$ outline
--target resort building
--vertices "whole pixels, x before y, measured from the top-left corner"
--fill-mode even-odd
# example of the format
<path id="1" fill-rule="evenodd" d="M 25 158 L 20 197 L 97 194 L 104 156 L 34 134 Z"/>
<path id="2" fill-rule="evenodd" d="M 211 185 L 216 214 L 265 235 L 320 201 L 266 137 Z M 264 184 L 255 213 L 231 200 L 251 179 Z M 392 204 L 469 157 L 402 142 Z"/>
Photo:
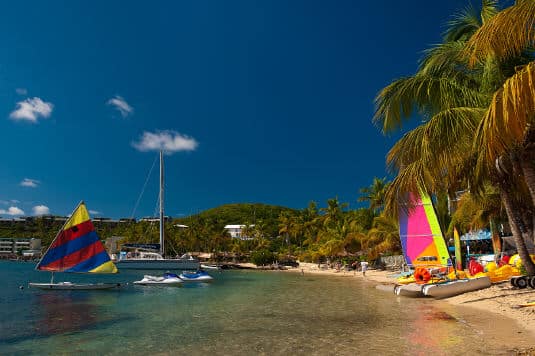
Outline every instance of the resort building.
<path id="1" fill-rule="evenodd" d="M 15 255 L 19 253 L 25 257 L 33 257 L 40 256 L 41 250 L 41 239 L 33 238 L 0 238 L 0 255 Z"/>
<path id="2" fill-rule="evenodd" d="M 13 226 L 20 225 L 33 224 L 40 220 L 48 224 L 58 222 L 63 222 L 67 221 L 68 217 L 60 216 L 46 215 L 41 216 L 34 216 L 20 217 L 10 218 L 0 217 L 0 226 Z M 128 218 L 114 219 L 103 217 L 95 217 L 91 220 L 96 223 L 100 223 L 110 225 L 116 225 L 120 223 L 135 223 L 137 219 L 133 218 Z M 166 220 L 170 218 L 167 216 Z"/>
<path id="3" fill-rule="evenodd" d="M 253 238 L 251 237 L 243 234 L 243 231 L 246 227 L 246 225 L 226 225 L 224 228 L 228 231 L 232 238 L 235 238 L 243 240 L 249 240 Z M 253 228 L 256 225 L 249 225 L 249 229 Z"/>
<path id="4" fill-rule="evenodd" d="M 26 219 L 24 218 L 4 218 L 0 217 L 0 226 L 11 226 L 26 222 Z"/>
<path id="5" fill-rule="evenodd" d="M 139 221 L 150 222 L 159 222 L 160 220 L 160 218 L 158 217 L 144 217 L 139 220 Z M 171 217 L 169 216 L 165 216 L 164 219 L 164 221 L 170 221 L 171 219 Z"/>

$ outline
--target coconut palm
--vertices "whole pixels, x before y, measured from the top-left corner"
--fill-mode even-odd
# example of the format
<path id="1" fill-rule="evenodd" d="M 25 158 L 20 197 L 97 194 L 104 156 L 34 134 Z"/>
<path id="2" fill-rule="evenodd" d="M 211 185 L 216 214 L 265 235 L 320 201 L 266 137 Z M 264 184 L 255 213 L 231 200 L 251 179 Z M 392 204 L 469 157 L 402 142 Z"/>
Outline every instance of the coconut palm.
<path id="1" fill-rule="evenodd" d="M 321 208 L 320 210 L 325 213 L 323 221 L 324 226 L 328 227 L 329 226 L 336 226 L 342 221 L 343 217 L 343 210 L 349 205 L 346 203 L 340 203 L 337 197 L 332 199 L 328 199 L 327 204 L 328 204 L 326 208 Z"/>
<path id="2" fill-rule="evenodd" d="M 457 209 L 452 215 L 452 219 L 448 230 L 448 234 L 452 235 L 454 227 L 462 231 L 467 231 L 487 227 L 489 221 L 504 221 L 502 210 L 501 198 L 498 189 L 487 183 L 484 194 L 473 194 L 467 191 L 461 195 L 458 201 Z"/>
<path id="3" fill-rule="evenodd" d="M 380 178 L 374 177 L 373 182 L 371 186 L 362 188 L 360 189 L 361 197 L 358 198 L 358 201 L 365 201 L 369 202 L 369 207 L 377 216 L 384 206 L 385 194 L 389 184 L 386 180 L 386 178 Z"/>
<path id="4" fill-rule="evenodd" d="M 533 126 L 535 119 L 535 63 L 533 56 L 535 45 L 535 1 L 523 0 L 506 9 L 495 16 L 477 31 L 469 40 L 467 47 L 471 65 L 483 61 L 490 57 L 507 64 L 515 71 L 495 93 L 486 115 L 479 125 L 474 147 L 482 147 L 478 159 L 478 178 L 482 175 L 488 175 L 499 188 L 517 248 L 528 274 L 535 275 L 535 268 L 525 246 L 527 242 L 535 241 L 535 225 L 533 214 L 535 207 L 535 130 Z M 532 201 L 525 201 L 526 194 L 521 193 L 525 187 Z M 475 179 L 476 187 L 481 187 L 481 179 Z"/>
<path id="5" fill-rule="evenodd" d="M 381 91 L 376 100 L 377 110 L 374 119 L 386 132 L 397 128 L 411 116 L 413 108 L 418 109 L 424 120 L 422 124 L 399 140 L 389 153 L 387 161 L 398 173 L 387 193 L 387 210 L 396 214 L 397 202 L 405 197 L 407 192 L 423 189 L 428 192 L 447 191 L 451 194 L 461 184 L 471 183 L 476 192 L 489 180 L 498 186 L 506 209 L 521 258 L 526 261 L 527 252 L 523 239 L 532 236 L 534 200 L 527 202 L 522 197 L 523 185 L 532 193 L 533 161 L 533 119 L 534 115 L 533 92 L 533 69 L 530 64 L 514 75 L 514 68 L 529 61 L 529 51 L 534 45 L 534 0 L 524 0 L 497 14 L 495 1 L 484 1 L 479 19 L 473 18 L 473 12 L 466 11 L 451 23 L 444 43 L 428 51 L 416 75 L 396 81 Z M 528 257 L 526 268 L 529 274 L 535 274 L 535 266 Z M 465 61 L 467 50 L 470 54 L 470 63 Z M 527 180 L 518 179 L 520 171 Z M 517 19 L 521 25 L 513 24 Z"/>
<path id="6" fill-rule="evenodd" d="M 397 220 L 383 214 L 374 219 L 373 227 L 369 230 L 363 243 L 366 248 L 369 252 L 369 256 L 372 260 L 382 253 L 388 251 L 401 251 L 401 245 L 399 233 L 399 228 Z"/>

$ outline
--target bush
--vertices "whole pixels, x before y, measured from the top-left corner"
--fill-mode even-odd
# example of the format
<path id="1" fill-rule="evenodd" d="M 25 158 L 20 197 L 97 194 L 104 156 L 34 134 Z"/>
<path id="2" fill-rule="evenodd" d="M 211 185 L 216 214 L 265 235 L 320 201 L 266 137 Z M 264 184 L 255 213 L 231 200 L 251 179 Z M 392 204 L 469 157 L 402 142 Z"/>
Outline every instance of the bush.
<path id="1" fill-rule="evenodd" d="M 268 250 L 260 250 L 252 253 L 251 258 L 251 262 L 257 265 L 257 266 L 270 264 L 276 261 L 276 255 L 270 251 Z"/>

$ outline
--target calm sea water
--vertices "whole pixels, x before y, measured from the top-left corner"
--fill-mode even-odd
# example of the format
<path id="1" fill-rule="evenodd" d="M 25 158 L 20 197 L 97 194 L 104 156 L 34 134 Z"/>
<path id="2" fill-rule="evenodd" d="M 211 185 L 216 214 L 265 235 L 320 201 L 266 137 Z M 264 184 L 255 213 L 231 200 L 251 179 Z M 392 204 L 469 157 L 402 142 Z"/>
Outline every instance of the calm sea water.
<path id="1" fill-rule="evenodd" d="M 139 287 L 130 284 L 118 291 L 43 291 L 27 288 L 28 281 L 47 282 L 50 274 L 34 271 L 31 263 L 0 261 L 0 354 L 119 354 L 260 355 L 303 354 L 308 355 L 353 355 L 366 354 L 389 355 L 412 354 L 509 354 L 516 343 L 522 341 L 522 336 L 511 339 L 505 348 L 477 329 L 457 308 L 433 301 L 397 297 L 390 293 L 372 288 L 360 279 L 304 275 L 280 272 L 228 271 L 212 273 L 216 280 L 210 284 L 196 284 L 178 288 Z M 56 281 L 67 280 L 73 281 L 130 282 L 142 278 L 144 271 L 126 271 L 117 275 L 107 276 L 70 275 L 56 276 Z"/>

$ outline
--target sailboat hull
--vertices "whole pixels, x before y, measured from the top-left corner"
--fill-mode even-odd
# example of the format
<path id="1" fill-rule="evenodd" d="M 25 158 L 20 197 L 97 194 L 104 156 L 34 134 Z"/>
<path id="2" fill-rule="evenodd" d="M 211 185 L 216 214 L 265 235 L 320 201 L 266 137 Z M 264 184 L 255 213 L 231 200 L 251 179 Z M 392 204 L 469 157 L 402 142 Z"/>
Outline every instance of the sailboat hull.
<path id="1" fill-rule="evenodd" d="M 114 263 L 119 270 L 123 269 L 144 270 L 195 270 L 199 269 L 200 265 L 199 261 L 192 259 L 172 259 L 150 260 L 140 260 L 133 259 L 129 260 L 121 260 Z"/>
<path id="2" fill-rule="evenodd" d="M 399 296 L 411 297 L 414 298 L 423 297 L 425 296 L 422 291 L 422 286 L 424 285 L 413 283 L 409 283 L 411 284 L 400 285 L 396 285 L 394 288 L 394 293 Z"/>
<path id="3" fill-rule="evenodd" d="M 86 284 L 82 284 L 67 282 L 63 282 L 59 283 L 29 283 L 29 288 L 37 288 L 45 290 L 94 290 L 113 289 L 118 288 L 122 285 L 119 283 L 106 283 Z"/>
<path id="4" fill-rule="evenodd" d="M 456 280 L 444 283 L 434 284 L 425 285 L 422 289 L 422 291 L 426 296 L 430 296 L 439 299 L 451 297 L 457 295 L 490 287 L 491 286 L 491 282 L 490 278 L 485 276 L 486 277 L 482 277 L 470 279 L 464 279 Z"/>

